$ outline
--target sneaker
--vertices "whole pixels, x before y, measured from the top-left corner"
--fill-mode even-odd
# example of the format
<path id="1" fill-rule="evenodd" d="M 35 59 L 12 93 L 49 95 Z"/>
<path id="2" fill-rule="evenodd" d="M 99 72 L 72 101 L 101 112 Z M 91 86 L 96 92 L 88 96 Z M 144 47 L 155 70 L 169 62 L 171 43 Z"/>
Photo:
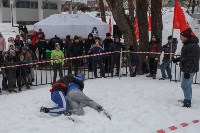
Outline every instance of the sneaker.
<path id="1" fill-rule="evenodd" d="M 153 75 L 151 74 L 147 75 L 145 76 L 147 77 L 153 77 Z"/>
<path id="2" fill-rule="evenodd" d="M 158 80 L 164 80 L 168 78 L 166 78 L 161 78 Z"/>

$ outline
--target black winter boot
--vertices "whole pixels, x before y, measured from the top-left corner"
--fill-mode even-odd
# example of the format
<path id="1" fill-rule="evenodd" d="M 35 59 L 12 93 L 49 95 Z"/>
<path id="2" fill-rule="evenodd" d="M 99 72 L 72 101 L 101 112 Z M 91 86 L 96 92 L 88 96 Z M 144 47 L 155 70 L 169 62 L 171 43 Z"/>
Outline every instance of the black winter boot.
<path id="1" fill-rule="evenodd" d="M 182 108 L 183 107 L 185 107 L 190 108 L 191 106 L 191 100 L 188 100 L 184 99 L 183 104 Z"/>
<path id="2" fill-rule="evenodd" d="M 153 74 L 148 74 L 150 75 L 146 75 L 146 77 L 153 77 Z"/>

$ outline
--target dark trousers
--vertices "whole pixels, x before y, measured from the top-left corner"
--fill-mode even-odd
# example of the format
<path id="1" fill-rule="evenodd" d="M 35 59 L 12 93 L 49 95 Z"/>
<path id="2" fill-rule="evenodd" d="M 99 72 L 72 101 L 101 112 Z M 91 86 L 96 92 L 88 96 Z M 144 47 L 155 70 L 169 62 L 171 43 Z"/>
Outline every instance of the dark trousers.
<path id="1" fill-rule="evenodd" d="M 93 69 L 92 58 L 88 58 L 87 60 L 88 64 L 88 71 L 92 71 Z"/>
<path id="2" fill-rule="evenodd" d="M 77 59 L 73 59 L 75 60 L 72 60 L 72 63 L 74 68 L 74 72 L 75 76 L 78 74 L 78 70 L 79 62 L 81 60 Z"/>
<path id="3" fill-rule="evenodd" d="M 155 58 L 149 58 L 149 64 L 150 74 L 153 74 L 151 75 L 156 74 L 157 74 L 157 69 L 158 61 L 155 60 Z"/>
<path id="4" fill-rule="evenodd" d="M 39 60 L 46 59 L 46 52 L 44 51 L 39 51 Z"/>
<path id="5" fill-rule="evenodd" d="M 57 71 L 59 71 L 59 77 L 62 78 L 63 76 L 63 70 L 62 63 L 54 63 L 53 66 L 54 77 L 53 78 L 53 83 L 57 82 L 56 81 L 57 75 Z"/>
<path id="6" fill-rule="evenodd" d="M 113 76 L 114 71 L 114 67 L 116 64 L 116 71 L 117 69 L 116 74 L 117 75 L 119 76 L 119 71 L 120 67 L 119 69 L 120 65 L 120 58 L 112 58 L 111 63 L 111 76 Z"/>
<path id="7" fill-rule="evenodd" d="M 111 65 L 111 57 L 110 56 L 106 56 L 105 58 L 104 56 L 105 69 L 105 73 L 110 73 Z"/>
<path id="8" fill-rule="evenodd" d="M 100 72 L 102 77 L 105 77 L 105 72 L 103 64 L 103 61 L 101 60 L 93 60 L 93 64 L 94 74 L 95 78 L 99 77 L 97 75 L 97 63 L 99 67 L 100 68 Z"/>
<path id="9" fill-rule="evenodd" d="M 14 90 L 16 81 L 16 77 L 8 77 L 8 89 L 9 91 Z"/>
<path id="10" fill-rule="evenodd" d="M 4 89 L 8 89 L 7 80 L 7 78 L 5 77 L 3 77 L 2 84 L 2 88 Z"/>

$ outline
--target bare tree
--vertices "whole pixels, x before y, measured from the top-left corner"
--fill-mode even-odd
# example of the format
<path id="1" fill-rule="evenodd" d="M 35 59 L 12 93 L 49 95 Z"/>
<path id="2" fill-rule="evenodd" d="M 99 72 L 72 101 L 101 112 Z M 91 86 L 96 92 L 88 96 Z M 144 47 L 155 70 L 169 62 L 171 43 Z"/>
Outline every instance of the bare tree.
<path id="1" fill-rule="evenodd" d="M 105 11 L 105 6 L 103 0 L 98 0 L 100 8 L 101 16 L 101 18 L 103 22 L 106 22 Z"/>
<path id="2" fill-rule="evenodd" d="M 148 29 L 148 18 L 147 14 L 148 8 L 148 1 L 146 0 L 136 0 L 136 8 L 137 6 L 136 11 L 138 20 L 139 32 L 140 39 L 139 42 L 139 51 L 143 52 L 147 51 L 146 46 L 148 43 L 149 36 Z M 144 71 L 142 67 L 142 62 L 143 64 L 146 55 L 144 54 L 140 54 L 139 57 L 140 59 L 139 74 L 144 74 Z"/>
<path id="3" fill-rule="evenodd" d="M 162 42 L 162 32 L 163 28 L 162 17 L 162 10 L 161 12 L 162 6 L 162 0 L 151 0 L 151 11 L 152 21 L 153 19 L 152 24 L 152 34 L 158 35 L 160 38 Z"/>
<path id="4" fill-rule="evenodd" d="M 124 39 L 126 45 L 130 45 L 131 43 L 137 50 L 137 44 L 135 34 L 135 27 L 133 25 L 133 21 L 129 16 L 125 14 L 125 10 L 123 6 L 123 0 L 107 0 L 108 5 L 113 15 L 114 19 L 116 23 L 123 35 Z"/>

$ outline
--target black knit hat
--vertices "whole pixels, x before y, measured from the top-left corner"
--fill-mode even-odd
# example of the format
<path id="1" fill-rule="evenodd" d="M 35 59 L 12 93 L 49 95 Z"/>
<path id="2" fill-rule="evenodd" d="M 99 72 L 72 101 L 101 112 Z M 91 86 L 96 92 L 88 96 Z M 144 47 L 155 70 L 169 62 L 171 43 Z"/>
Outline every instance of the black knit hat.
<path id="1" fill-rule="evenodd" d="M 170 35 L 169 37 L 168 35 L 168 40 L 171 40 L 172 39 L 172 35 Z"/>
<path id="2" fill-rule="evenodd" d="M 110 33 L 106 33 L 106 36 L 111 36 L 111 34 Z"/>
<path id="3" fill-rule="evenodd" d="M 99 40 L 100 42 L 100 38 L 98 37 L 96 37 L 95 40 Z"/>
<path id="4" fill-rule="evenodd" d="M 180 33 L 181 35 L 187 38 L 190 38 L 192 36 L 192 32 L 191 28 L 188 28 L 186 29 Z"/>

